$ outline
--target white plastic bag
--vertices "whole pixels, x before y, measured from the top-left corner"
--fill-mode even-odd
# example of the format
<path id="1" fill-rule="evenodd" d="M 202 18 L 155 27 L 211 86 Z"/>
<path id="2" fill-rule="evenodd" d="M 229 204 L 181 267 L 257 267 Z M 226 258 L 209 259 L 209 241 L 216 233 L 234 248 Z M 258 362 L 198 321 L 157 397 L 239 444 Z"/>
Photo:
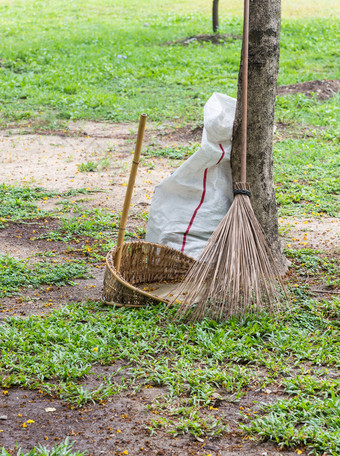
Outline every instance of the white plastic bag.
<path id="1" fill-rule="evenodd" d="M 233 200 L 232 178 L 230 163 L 231 141 L 236 105 L 235 99 L 219 93 L 214 93 L 204 107 L 204 126 L 201 147 L 172 174 L 166 178 L 156 187 L 150 210 L 146 234 L 146 241 L 166 245 L 181 251 L 196 259 L 221 220 L 227 212 Z"/>

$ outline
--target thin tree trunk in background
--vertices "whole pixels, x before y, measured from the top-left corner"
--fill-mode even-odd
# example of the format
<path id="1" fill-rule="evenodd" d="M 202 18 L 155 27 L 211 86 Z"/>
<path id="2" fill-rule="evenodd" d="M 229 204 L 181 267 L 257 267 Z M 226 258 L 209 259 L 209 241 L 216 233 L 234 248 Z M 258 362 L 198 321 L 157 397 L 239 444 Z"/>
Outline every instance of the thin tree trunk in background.
<path id="1" fill-rule="evenodd" d="M 250 5 L 249 47 L 248 92 L 248 122 L 247 133 L 248 137 L 247 156 L 247 180 L 250 184 L 252 193 L 251 202 L 256 216 L 264 231 L 268 243 L 277 262 L 279 270 L 283 273 L 287 268 L 287 261 L 283 254 L 278 232 L 277 207 L 273 179 L 273 136 L 276 87 L 279 66 L 280 38 L 281 0 L 251 0 Z M 233 145 L 231 157 L 231 162 L 234 182 L 240 181 L 240 161 L 242 109 L 241 103 L 242 89 L 242 57 L 239 76 L 236 115 L 233 134 Z"/>
<path id="2" fill-rule="evenodd" d="M 219 25 L 218 8 L 219 4 L 219 0 L 213 0 L 212 14 L 213 32 L 215 33 L 218 31 Z"/>

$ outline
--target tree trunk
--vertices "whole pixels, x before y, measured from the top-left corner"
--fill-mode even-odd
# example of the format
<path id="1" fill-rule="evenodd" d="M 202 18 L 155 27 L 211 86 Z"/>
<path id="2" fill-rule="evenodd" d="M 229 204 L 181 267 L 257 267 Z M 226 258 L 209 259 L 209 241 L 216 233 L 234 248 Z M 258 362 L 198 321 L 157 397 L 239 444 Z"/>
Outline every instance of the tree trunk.
<path id="1" fill-rule="evenodd" d="M 277 209 L 273 179 L 273 136 L 276 87 L 279 64 L 280 44 L 280 34 L 281 0 L 251 0 L 250 4 L 249 47 L 248 90 L 248 117 L 247 134 L 248 138 L 247 155 L 247 180 L 250 184 L 252 193 L 251 202 L 256 216 L 264 231 L 267 240 L 279 269 L 283 273 L 287 268 L 287 261 L 283 254 L 278 232 L 278 226 Z M 241 101 L 242 91 L 242 70 L 243 62 L 241 56 L 241 65 L 239 74 L 237 104 L 233 135 L 233 145 L 231 157 L 232 172 L 234 182 L 240 181 L 240 161 L 242 109 Z"/>
<path id="2" fill-rule="evenodd" d="M 213 0 L 212 15 L 213 32 L 215 33 L 218 31 L 219 25 L 218 8 L 219 4 L 219 0 Z"/>

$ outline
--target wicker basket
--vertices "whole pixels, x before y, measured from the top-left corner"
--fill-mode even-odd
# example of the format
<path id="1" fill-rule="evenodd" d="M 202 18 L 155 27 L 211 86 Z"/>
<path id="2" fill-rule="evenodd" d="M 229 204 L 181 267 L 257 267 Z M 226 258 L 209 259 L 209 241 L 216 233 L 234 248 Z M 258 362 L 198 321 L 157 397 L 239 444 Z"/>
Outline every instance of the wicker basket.
<path id="1" fill-rule="evenodd" d="M 117 252 L 117 248 L 110 251 L 106 258 L 106 264 L 104 280 L 103 299 L 107 304 L 131 307 L 141 307 L 147 304 L 157 304 L 161 302 L 169 303 L 166 298 L 157 296 L 149 292 L 150 285 L 164 283 L 174 284 L 180 282 L 195 260 L 172 248 L 163 245 L 144 242 L 131 242 L 123 244 L 120 270 L 119 274 L 116 270 L 114 265 Z"/>

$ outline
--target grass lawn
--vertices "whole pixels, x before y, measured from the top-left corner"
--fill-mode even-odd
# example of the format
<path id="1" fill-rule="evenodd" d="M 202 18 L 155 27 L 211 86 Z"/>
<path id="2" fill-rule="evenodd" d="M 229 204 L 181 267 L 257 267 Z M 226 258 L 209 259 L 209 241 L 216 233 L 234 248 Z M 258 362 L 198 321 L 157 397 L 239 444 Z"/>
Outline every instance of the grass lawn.
<path id="1" fill-rule="evenodd" d="M 202 9 L 199 2 L 196 8 L 187 1 L 177 8 L 167 1 L 161 9 L 157 2 L 103 1 L 74 2 L 70 4 L 60 0 L 50 2 L 24 1 L 0 2 L 0 87 L 2 107 L 1 124 L 7 125 L 14 121 L 39 122 L 51 127 L 64 119 L 87 119 L 116 121 L 134 121 L 142 111 L 147 112 L 153 121 L 178 120 L 193 123 L 202 121 L 202 106 L 214 90 L 235 96 L 241 43 L 240 37 L 242 25 L 239 9 L 235 1 L 231 10 L 226 2 L 221 5 L 221 33 L 231 35 L 224 46 L 210 44 L 200 45 L 193 43 L 187 46 L 168 43 L 198 34 L 211 33 L 210 15 L 206 7 Z M 283 19 L 279 84 L 289 84 L 308 80 L 339 77 L 339 66 L 336 60 L 339 39 L 338 20 L 330 12 L 330 3 L 322 2 L 324 8 L 311 1 L 315 6 L 315 12 L 319 17 L 298 17 Z M 287 11 L 294 10 L 293 2 L 288 2 Z"/>
<path id="2" fill-rule="evenodd" d="M 109 411 L 110 403 L 132 397 L 144 411 L 142 424 L 134 423 L 141 437 L 174 445 L 177 439 L 200 456 L 217 455 L 214 445 L 233 440 L 245 446 L 245 454 L 254 455 L 271 443 L 273 451 L 332 456 L 340 455 L 340 311 L 340 247 L 315 249 L 303 241 L 284 250 L 292 265 L 285 279 L 293 297 L 289 309 L 282 309 L 275 315 L 262 314 L 220 324 L 207 320 L 195 325 L 175 324 L 171 319 L 174 310 L 150 307 L 141 310 L 104 307 L 99 299 L 81 298 L 74 303 L 59 297 L 59 306 L 53 310 L 54 297 L 102 272 L 104 255 L 115 244 L 119 211 L 113 212 L 104 205 L 91 208 L 87 202 L 99 192 L 99 188 L 47 189 L 32 185 L 0 183 L 0 250 L 15 238 L 20 246 L 31 246 L 26 258 L 0 253 L 0 405 L 20 391 L 41 396 L 54 404 L 66 404 L 61 421 L 74 412 L 80 422 L 88 409 Z M 92 0 L 86 1 L 0 1 L 0 127 L 19 144 L 21 133 L 54 135 L 62 130 L 70 140 L 73 121 L 80 120 L 133 123 L 144 110 L 153 122 L 143 167 L 155 167 L 164 158 L 177 163 L 195 151 L 197 142 L 170 144 L 163 139 L 178 127 L 193 129 L 202 124 L 202 107 L 214 90 L 236 96 L 242 22 L 240 1 L 221 2 L 220 33 L 228 35 L 223 45 L 190 43 L 187 47 L 175 42 L 191 36 L 211 33 L 210 2 L 161 2 Z M 339 142 L 339 94 L 325 99 L 300 93 L 277 97 L 274 154 L 274 175 L 282 236 L 290 232 L 299 219 L 308 228 L 328 220 L 339 223 L 340 165 Z M 280 86 L 319 79 L 339 79 L 339 66 L 336 59 L 339 37 L 337 1 L 283 1 Z M 85 449 L 96 452 L 97 446 L 73 431 L 59 442 L 34 440 L 29 449 L 20 433 L 37 425 L 14 406 L 16 421 L 0 421 L 0 456 L 83 456 Z M 22 303 L 28 306 L 41 295 L 46 299 L 44 314 L 15 316 L 11 310 Z M 92 159 L 78 164 L 75 173 L 87 175 L 104 172 L 106 156 L 99 161 Z M 147 213 L 145 209 L 137 211 L 129 237 L 143 236 Z M 141 454 L 125 440 L 112 454 Z M 18 447 L 6 445 L 7 433 L 15 429 Z M 122 432 L 106 425 L 107 439 Z M 145 391 L 157 391 L 148 402 L 142 398 Z M 126 154 L 131 148 L 131 134 L 123 145 Z M 121 414 L 111 426 L 122 426 Z M 2 164 L 5 168 L 7 160 L 0 146 Z M 117 187 L 102 197 L 113 198 Z M 107 441 L 102 448 L 110 454 Z M 262 446 L 250 446 L 257 439 Z"/>

